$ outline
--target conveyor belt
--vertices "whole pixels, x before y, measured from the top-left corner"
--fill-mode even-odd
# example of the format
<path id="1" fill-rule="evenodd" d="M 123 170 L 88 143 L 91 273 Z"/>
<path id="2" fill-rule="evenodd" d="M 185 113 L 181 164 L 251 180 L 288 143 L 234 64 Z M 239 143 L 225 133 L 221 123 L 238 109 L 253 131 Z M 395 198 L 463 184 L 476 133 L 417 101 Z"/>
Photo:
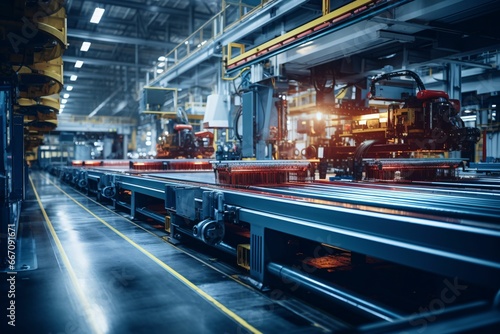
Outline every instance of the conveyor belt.
<path id="1" fill-rule="evenodd" d="M 364 210 L 379 211 L 380 208 L 397 210 L 396 214 L 400 215 L 415 216 L 415 213 L 428 215 L 429 218 L 451 222 L 476 225 L 480 223 L 488 222 L 493 229 L 500 228 L 500 191 L 491 190 L 473 191 L 474 184 L 462 183 L 462 189 L 453 188 L 445 189 L 436 186 L 392 185 L 365 183 L 330 183 L 318 182 L 311 184 L 290 184 L 275 186 L 253 186 L 245 187 L 240 191 L 255 191 L 259 196 L 270 195 L 277 195 L 298 200 L 315 200 L 326 201 L 333 205 L 346 206 L 344 204 L 355 205 Z M 198 183 L 206 185 L 215 185 L 214 173 L 206 172 L 200 173 L 169 173 L 143 174 L 147 177 Z"/>
<path id="2" fill-rule="evenodd" d="M 203 184 L 207 184 L 214 185 L 216 184 L 215 180 L 215 176 L 213 172 L 208 172 L 200 172 L 194 173 L 190 172 L 164 173 L 158 173 L 150 174 L 152 173 L 143 174 L 143 176 L 147 177 L 163 179 L 170 180 L 174 180 L 186 182 L 193 182 Z"/>
<path id="3" fill-rule="evenodd" d="M 139 178 L 120 176 L 116 179 L 124 188 L 139 192 L 147 192 L 158 198 L 164 198 L 165 187 L 188 183 L 201 189 L 223 191 L 226 202 L 240 208 L 240 219 L 270 228 L 326 243 L 333 242 L 337 245 L 344 245 L 347 249 L 423 269 L 450 275 L 456 275 L 489 285 L 496 285 L 494 277 L 500 276 L 500 264 L 497 257 L 500 252 L 498 220 L 500 203 L 497 194 L 482 194 L 483 198 L 477 198 L 466 192 L 462 194 L 432 194 L 430 190 L 418 192 L 406 190 L 401 186 L 399 190 L 362 185 L 289 184 L 278 187 L 251 187 L 237 188 L 218 186 L 204 182 L 192 182 L 188 175 L 178 176 L 155 175 Z"/>
<path id="4" fill-rule="evenodd" d="M 406 316 L 397 310 L 335 285 L 336 278 L 327 283 L 318 276 L 310 277 L 295 267 L 307 253 L 320 261 L 311 249 L 303 253 L 295 249 L 296 243 L 306 247 L 328 247 L 351 254 L 351 265 L 357 266 L 356 254 L 382 260 L 410 271 L 424 272 L 456 282 L 463 281 L 483 291 L 469 304 L 465 302 L 446 309 L 453 313 L 464 307 L 470 312 L 483 312 L 500 286 L 500 264 L 499 191 L 487 183 L 482 184 L 481 191 L 474 185 L 456 183 L 448 187 L 420 184 L 329 183 L 325 182 L 289 183 L 265 186 L 216 184 L 213 172 L 179 172 L 163 171 L 121 172 L 92 169 L 83 171 L 68 170 L 60 178 L 91 194 L 101 194 L 113 203 L 114 208 L 125 211 L 133 217 L 145 217 L 164 224 L 173 243 L 195 240 L 217 247 L 234 256 L 249 269 L 250 278 L 259 284 L 271 284 L 271 278 L 306 286 L 316 293 L 365 318 L 393 321 Z M 88 188 L 78 186 L 78 179 L 67 179 L 67 175 L 86 176 L 89 182 Z M 352 269 L 352 275 L 358 280 L 359 271 Z"/>
<path id="5" fill-rule="evenodd" d="M 31 224 L 46 224 L 62 272 L 52 271 L 48 274 L 64 282 L 53 295 L 55 299 L 74 299 L 80 312 L 81 330 L 94 333 L 163 332 L 188 333 L 194 332 L 215 333 L 246 333 L 294 331 L 323 332 L 325 328 L 287 309 L 258 293 L 184 254 L 157 236 L 147 232 L 129 220 L 84 196 L 72 188 L 35 173 L 32 174 L 34 188 L 43 211 L 38 217 L 45 217 L 45 223 L 40 220 Z M 30 302 L 42 303 L 30 322 L 21 323 L 19 327 L 26 332 L 33 332 L 32 323 L 49 332 L 64 332 L 64 324 L 57 319 L 67 316 L 49 305 L 55 302 L 24 295 L 21 288 L 17 302 L 19 315 L 31 307 Z M 40 271 L 32 271 L 29 277 L 36 280 Z M 32 206 L 37 202 L 27 201 Z"/>
<path id="6" fill-rule="evenodd" d="M 397 214 L 411 216 L 411 212 L 434 216 L 431 218 L 451 222 L 476 224 L 480 222 L 489 222 L 491 228 L 500 228 L 500 194 L 492 192 L 477 193 L 465 190 L 448 190 L 408 186 L 378 186 L 363 184 L 346 184 L 336 183 L 331 185 L 319 184 L 289 185 L 274 187 L 250 187 L 251 190 L 299 198 L 331 201 L 333 205 L 345 203 L 363 206 L 369 206 L 373 208 L 363 208 L 367 210 L 375 210 L 375 208 L 385 208 L 398 210 Z"/>

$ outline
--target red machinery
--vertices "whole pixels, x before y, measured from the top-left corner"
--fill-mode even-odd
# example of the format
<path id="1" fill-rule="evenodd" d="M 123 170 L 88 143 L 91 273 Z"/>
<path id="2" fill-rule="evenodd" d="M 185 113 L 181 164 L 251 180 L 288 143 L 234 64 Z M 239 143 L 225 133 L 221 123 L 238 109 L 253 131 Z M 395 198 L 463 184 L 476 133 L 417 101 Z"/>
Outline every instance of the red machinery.
<path id="1" fill-rule="evenodd" d="M 346 169 L 351 167 L 356 179 L 360 179 L 363 171 L 363 158 L 379 159 L 392 158 L 437 157 L 448 151 L 460 151 L 464 154 L 470 154 L 480 137 L 479 129 L 466 127 L 459 115 L 460 107 L 460 102 L 449 98 L 447 92 L 432 90 L 426 90 L 422 81 L 416 73 L 408 70 L 404 70 L 374 76 L 371 80 L 368 96 L 369 100 L 388 101 L 386 112 L 371 108 L 364 108 L 358 109 L 335 135 L 324 146 L 309 148 L 309 152 L 324 152 L 307 158 L 322 158 L 320 174 L 324 177 L 328 164 L 338 168 Z M 405 80 L 390 84 L 386 82 L 395 77 L 412 77 L 413 82 Z M 401 168 L 412 168 L 411 164 L 405 164 L 403 160 L 399 160 Z M 443 163 L 437 162 L 437 168 L 441 168 Z M 419 91 L 415 94 L 414 83 Z"/>
<path id="2" fill-rule="evenodd" d="M 180 110 L 176 119 L 171 119 L 167 121 L 164 133 L 160 140 L 156 146 L 157 152 L 157 158 L 208 158 L 212 156 L 215 151 L 213 146 L 214 134 L 208 131 L 203 131 L 194 133 L 192 126 L 188 121 L 187 116 L 183 110 Z"/>

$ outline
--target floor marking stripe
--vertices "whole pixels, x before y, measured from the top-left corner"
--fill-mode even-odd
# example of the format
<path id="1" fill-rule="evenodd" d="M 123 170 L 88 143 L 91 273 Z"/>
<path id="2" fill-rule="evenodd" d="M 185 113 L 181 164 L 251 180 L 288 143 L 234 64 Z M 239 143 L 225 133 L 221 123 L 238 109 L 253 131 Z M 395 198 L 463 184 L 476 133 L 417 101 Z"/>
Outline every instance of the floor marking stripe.
<path id="1" fill-rule="evenodd" d="M 111 230 L 129 243 L 145 255 L 183 283 L 215 306 L 239 324 L 253 333 L 258 334 L 262 334 L 261 332 L 247 322 L 225 306 L 207 293 L 198 287 L 172 268 L 163 262 L 122 233 L 98 216 L 83 205 L 45 176 L 42 176 L 56 188 L 64 194 L 82 208 Z"/>
<path id="2" fill-rule="evenodd" d="M 199 258 L 183 249 L 167 241 L 162 237 L 160 235 L 156 234 L 117 212 L 89 197 L 84 194 L 83 195 L 87 201 L 88 200 L 92 202 L 96 205 L 118 217 L 126 221 L 147 233 L 157 238 L 158 238 L 169 246 L 177 250 L 208 267 L 218 272 L 222 275 L 247 288 L 254 291 L 254 287 L 250 285 L 243 282 L 233 275 L 228 274 L 224 272 L 208 262 Z"/>
<path id="3" fill-rule="evenodd" d="M 91 326 L 92 329 L 95 334 L 99 334 L 104 332 L 99 328 L 94 318 L 95 317 L 92 311 L 91 305 L 82 290 L 74 270 L 60 241 L 52 224 L 50 219 L 47 214 L 44 208 L 35 186 L 30 175 L 29 180 L 36 198 L 41 210 L 47 226 L 59 252 L 62 260 L 71 280 L 74 289 L 81 304 L 84 308 L 87 318 L 88 322 Z"/>

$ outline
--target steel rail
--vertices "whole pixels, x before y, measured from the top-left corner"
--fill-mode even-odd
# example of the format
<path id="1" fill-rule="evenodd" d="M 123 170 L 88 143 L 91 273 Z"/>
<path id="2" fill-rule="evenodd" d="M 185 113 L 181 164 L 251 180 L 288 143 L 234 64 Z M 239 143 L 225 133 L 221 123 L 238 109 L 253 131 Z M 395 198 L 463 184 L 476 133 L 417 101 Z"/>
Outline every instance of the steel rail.
<path id="1" fill-rule="evenodd" d="M 484 194 L 479 198 L 463 195 L 452 195 L 417 193 L 406 191 L 397 191 L 385 189 L 377 189 L 329 186 L 319 186 L 315 184 L 306 184 L 304 185 L 288 185 L 277 187 L 250 187 L 251 190 L 287 196 L 293 196 L 298 199 L 303 198 L 330 201 L 334 203 L 344 203 L 401 210 L 442 216 L 446 220 L 451 217 L 465 219 L 485 221 L 499 223 L 500 211 L 500 198 L 495 195 L 491 196 Z"/>

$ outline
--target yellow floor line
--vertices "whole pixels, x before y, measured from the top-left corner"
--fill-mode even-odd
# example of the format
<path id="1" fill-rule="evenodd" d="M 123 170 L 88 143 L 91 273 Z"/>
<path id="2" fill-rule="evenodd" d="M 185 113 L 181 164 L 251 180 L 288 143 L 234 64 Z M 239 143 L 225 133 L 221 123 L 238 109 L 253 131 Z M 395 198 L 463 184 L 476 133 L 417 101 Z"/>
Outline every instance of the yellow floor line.
<path id="1" fill-rule="evenodd" d="M 29 179 L 34 193 L 39 205 L 48 228 L 58 250 L 60 254 L 63 263 L 68 273 L 74 289 L 81 304 L 84 308 L 88 321 L 91 326 L 93 333 L 97 334 L 104 333 L 99 327 L 94 319 L 95 315 L 93 314 L 91 304 L 88 300 L 83 292 L 76 275 L 74 270 L 59 239 L 51 222 L 43 206 L 40 198 L 38 194 L 35 186 L 30 175 Z"/>
<path id="2" fill-rule="evenodd" d="M 260 334 L 262 333 L 214 298 L 198 287 L 172 268 L 163 262 L 146 250 L 122 233 L 98 216 L 96 215 L 49 179 L 43 176 L 42 176 L 55 187 L 82 208 L 111 230 L 129 243 L 152 260 L 183 283 L 208 301 L 239 324 L 253 333 Z"/>
<path id="3" fill-rule="evenodd" d="M 124 216 L 95 200 L 87 196 L 83 195 L 88 200 L 92 202 L 96 205 L 118 217 L 121 219 L 123 219 L 133 225 L 147 233 L 159 239 L 163 242 L 167 244 L 174 249 L 188 256 L 201 263 L 205 266 L 212 269 L 217 272 L 240 285 L 245 287 L 253 291 L 255 289 L 250 285 L 245 283 L 238 279 L 238 275 L 231 275 L 226 273 L 209 263 L 201 259 L 179 247 L 167 241 L 162 237 L 156 234 Z M 54 184 L 52 181 L 47 179 L 50 183 Z"/>

